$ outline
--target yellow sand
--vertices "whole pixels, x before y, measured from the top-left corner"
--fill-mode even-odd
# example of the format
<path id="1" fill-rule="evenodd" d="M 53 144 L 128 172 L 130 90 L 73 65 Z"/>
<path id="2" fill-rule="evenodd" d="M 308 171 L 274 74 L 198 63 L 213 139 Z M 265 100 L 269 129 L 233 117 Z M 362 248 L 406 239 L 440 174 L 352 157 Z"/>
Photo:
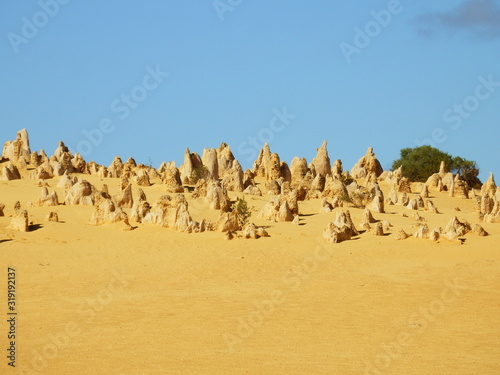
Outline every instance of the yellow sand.
<path id="1" fill-rule="evenodd" d="M 250 221 L 266 226 L 271 238 L 223 240 L 223 233 L 186 234 L 150 225 L 138 225 L 134 231 L 123 231 L 121 223 L 97 227 L 88 225 L 93 208 L 84 206 L 29 207 L 28 202 L 36 202 L 41 191 L 35 180 L 0 181 L 0 203 L 6 204 L 5 217 L 0 217 L 1 312 L 0 345 L 5 355 L 7 347 L 7 265 L 17 270 L 18 339 L 16 369 L 9 368 L 4 354 L 0 360 L 0 374 L 331 374 L 500 374 L 500 224 L 481 224 L 492 235 L 483 237 L 467 234 L 463 245 L 441 240 L 437 243 L 421 239 L 395 240 L 396 234 L 400 229 L 415 233 L 413 212 L 401 206 L 386 206 L 386 214 L 373 213 L 376 219 L 390 221 L 394 226 L 388 236 L 378 237 L 366 232 L 354 240 L 338 244 L 327 244 L 320 238 L 324 227 L 335 218 L 335 213 L 319 214 L 320 201 L 300 202 L 301 225 L 268 222 L 257 218 L 258 211 L 269 197 L 246 197 L 249 204 L 255 208 Z M 478 224 L 471 200 L 451 198 L 446 193 L 432 193 L 434 203 L 443 214 L 435 215 L 419 210 L 431 229 L 437 226 L 445 227 L 452 216 Z M 7 229 L 16 199 L 20 201 L 38 229 L 25 234 Z M 216 219 L 218 212 L 209 210 L 202 199 L 194 200 L 188 195 L 190 213 L 195 220 Z M 82 176 L 99 188 L 106 182 L 112 195 L 118 191 L 119 180 Z M 150 204 L 163 192 L 160 183 L 144 189 Z M 354 222 L 359 227 L 363 210 L 350 208 Z M 45 217 L 51 211 L 58 212 L 60 223 L 46 222 Z M 64 190 L 56 187 L 56 178 L 48 182 L 64 201 Z"/>

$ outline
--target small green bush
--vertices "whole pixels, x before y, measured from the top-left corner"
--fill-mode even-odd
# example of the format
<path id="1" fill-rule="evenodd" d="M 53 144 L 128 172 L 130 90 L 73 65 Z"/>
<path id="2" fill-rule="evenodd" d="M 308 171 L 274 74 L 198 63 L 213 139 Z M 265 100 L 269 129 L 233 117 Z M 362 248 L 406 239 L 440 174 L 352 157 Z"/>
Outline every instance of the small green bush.
<path id="1" fill-rule="evenodd" d="M 201 166 L 194 169 L 193 170 L 190 177 L 190 181 L 192 184 L 196 184 L 200 179 L 206 179 L 209 175 L 209 171 L 207 167 L 205 166 Z"/>
<path id="2" fill-rule="evenodd" d="M 461 177 L 467 182 L 470 187 L 476 187 L 481 186 L 481 182 L 478 178 L 479 173 L 479 169 L 475 161 L 470 161 L 460 157 L 454 157 L 449 154 L 431 146 L 426 145 L 414 148 L 405 148 L 400 150 L 400 158 L 394 161 L 391 170 L 395 170 L 401 166 L 403 167 L 403 175 L 413 182 L 424 182 L 433 174 L 438 172 L 443 160 L 451 172 L 455 174 L 460 173 Z"/>
<path id="3" fill-rule="evenodd" d="M 238 217 L 238 221 L 240 225 L 240 227 L 243 227 L 248 221 L 251 215 L 251 209 L 248 205 L 246 200 L 245 200 L 244 196 L 240 197 L 235 204 L 234 208 L 237 212 Z"/>

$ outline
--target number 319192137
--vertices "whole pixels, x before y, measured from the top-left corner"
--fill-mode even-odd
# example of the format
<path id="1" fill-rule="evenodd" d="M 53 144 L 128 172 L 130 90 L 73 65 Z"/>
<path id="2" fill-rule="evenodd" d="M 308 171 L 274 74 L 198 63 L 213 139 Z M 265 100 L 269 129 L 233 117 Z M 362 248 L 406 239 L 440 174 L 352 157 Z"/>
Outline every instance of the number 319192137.
<path id="1" fill-rule="evenodd" d="M 16 307 L 16 298 L 15 294 L 16 290 L 16 272 L 14 268 L 9 267 L 8 270 L 8 307 L 10 311 L 15 311 Z"/>

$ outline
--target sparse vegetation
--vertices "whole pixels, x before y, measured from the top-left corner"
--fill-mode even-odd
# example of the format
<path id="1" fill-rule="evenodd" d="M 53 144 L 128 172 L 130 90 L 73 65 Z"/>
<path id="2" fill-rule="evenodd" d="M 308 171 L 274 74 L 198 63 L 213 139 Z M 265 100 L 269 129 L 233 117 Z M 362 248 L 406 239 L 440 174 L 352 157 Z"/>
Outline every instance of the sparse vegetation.
<path id="1" fill-rule="evenodd" d="M 238 199 L 233 208 L 237 211 L 238 217 L 238 221 L 240 225 L 240 227 L 243 227 L 248 221 L 251 215 L 251 209 L 248 205 L 247 201 L 245 199 L 243 195 L 242 197 Z"/>
<path id="2" fill-rule="evenodd" d="M 209 171 L 207 167 L 205 166 L 201 166 L 194 169 L 193 170 L 190 177 L 190 180 L 192 184 L 196 184 L 200 179 L 206 179 L 209 175 Z"/>
<path id="3" fill-rule="evenodd" d="M 339 200 L 353 207 L 358 208 L 365 208 L 368 204 L 368 203 L 372 201 L 374 196 L 370 191 L 364 189 L 362 190 L 356 190 L 350 191 L 348 195 L 343 195 L 339 196 Z"/>
<path id="4" fill-rule="evenodd" d="M 352 199 L 348 194 L 344 194 L 340 196 L 339 195 L 339 200 L 340 200 L 347 203 L 353 203 Z"/>
<path id="5" fill-rule="evenodd" d="M 471 161 L 464 159 L 460 157 L 455 157 L 453 160 L 453 167 L 461 176 L 467 183 L 471 188 L 481 188 L 482 183 L 478 177 L 480 171 L 475 161 Z"/>
<path id="6" fill-rule="evenodd" d="M 392 171 L 403 166 L 403 175 L 411 181 L 418 182 L 424 182 L 433 174 L 438 172 L 442 161 L 446 164 L 451 172 L 455 174 L 459 172 L 463 179 L 467 182 L 470 187 L 477 187 L 481 185 L 481 181 L 478 179 L 479 169 L 475 161 L 470 161 L 460 157 L 454 157 L 449 154 L 431 146 L 425 145 L 414 148 L 405 148 L 400 150 L 400 158 L 394 161 L 392 167 Z"/>

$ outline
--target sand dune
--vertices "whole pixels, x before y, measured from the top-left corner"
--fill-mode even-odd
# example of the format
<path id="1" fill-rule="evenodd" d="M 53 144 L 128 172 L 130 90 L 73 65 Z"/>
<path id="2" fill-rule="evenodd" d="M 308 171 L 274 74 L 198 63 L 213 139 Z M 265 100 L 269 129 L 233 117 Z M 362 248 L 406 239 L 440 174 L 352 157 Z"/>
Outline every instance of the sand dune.
<path id="1" fill-rule="evenodd" d="M 7 267 L 16 268 L 18 321 L 16 369 L 8 368 L 4 357 L 2 373 L 37 374 L 485 374 L 500 373 L 500 276 L 500 223 L 481 222 L 472 199 L 451 198 L 449 192 L 431 190 L 431 198 L 440 213 L 434 214 L 422 209 L 415 211 L 399 205 L 385 205 L 385 213 L 372 212 L 375 219 L 393 224 L 381 237 L 368 231 L 341 243 L 328 243 L 322 238 L 323 229 L 347 208 L 358 230 L 365 210 L 346 204 L 328 213 L 320 213 L 321 199 L 299 201 L 299 223 L 266 221 L 257 214 L 271 198 L 266 193 L 267 177 L 259 176 L 253 180 L 265 195 L 259 197 L 229 190 L 231 202 L 244 195 L 253 212 L 250 221 L 265 228 L 271 236 L 254 240 L 237 237 L 228 242 L 221 232 L 188 233 L 128 220 L 134 230 L 124 230 L 123 222 L 95 226 L 88 224 L 95 207 L 84 205 L 33 206 L 40 196 L 39 180 L 29 178 L 35 168 L 28 166 L 21 170 L 22 178 L 0 182 L 0 203 L 5 204 L 4 217 L 0 217 L 0 262 L 4 267 L 4 285 Z M 411 235 L 419 229 L 414 213 L 418 212 L 430 229 L 445 228 L 452 217 L 482 226 L 490 235 L 483 237 L 469 232 L 455 241 L 413 238 L 395 240 L 401 228 Z M 217 222 L 220 211 L 210 209 L 207 201 L 184 192 L 193 221 Z M 122 180 L 118 177 L 102 177 L 94 174 L 70 173 L 98 188 L 107 183 L 110 195 L 118 194 Z M 32 229 L 27 233 L 9 229 L 16 200 L 28 211 Z M 151 177 L 152 186 L 140 186 L 130 178 L 134 195 L 141 188 L 151 204 L 167 192 L 160 178 Z M 62 203 L 67 189 L 56 187 L 61 175 L 46 179 L 49 191 L 55 191 Z M 0 341 L 4 349 L 8 349 L 7 326 L 4 322 Z M 388 181 L 378 182 L 386 198 L 392 187 Z M 409 199 L 419 196 L 421 184 L 413 184 Z M 48 212 L 58 212 L 59 222 L 46 222 Z M 0 299 L 6 311 L 7 301 L 5 292 Z M 122 209 L 130 216 L 131 208 Z M 357 183 L 367 185 L 362 177 Z"/>

